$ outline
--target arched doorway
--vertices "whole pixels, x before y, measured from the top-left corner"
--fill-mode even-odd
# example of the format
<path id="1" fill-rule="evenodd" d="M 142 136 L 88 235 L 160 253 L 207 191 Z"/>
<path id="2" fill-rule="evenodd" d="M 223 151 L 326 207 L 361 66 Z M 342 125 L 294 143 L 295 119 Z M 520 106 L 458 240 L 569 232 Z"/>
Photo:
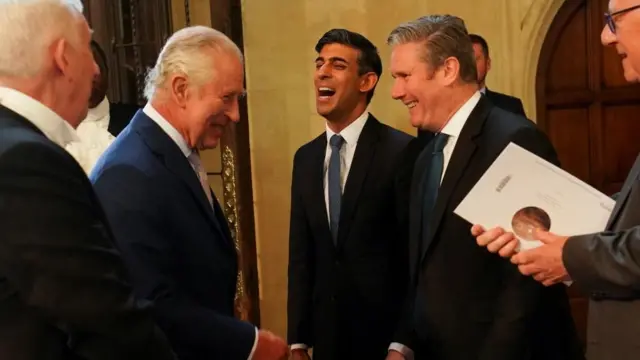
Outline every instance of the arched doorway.
<path id="1" fill-rule="evenodd" d="M 640 149 L 640 143 L 637 139 L 640 129 L 640 85 L 630 85 L 624 80 L 620 60 L 615 50 L 603 47 L 600 42 L 600 34 L 604 24 L 603 15 L 608 5 L 608 0 L 567 0 L 556 15 L 544 41 L 538 65 L 536 80 L 537 122 L 541 129 L 546 132 L 557 150 L 563 168 L 606 194 L 612 194 L 620 189 Z M 575 320 L 584 340 L 588 301 L 574 288 L 569 288 Z"/>

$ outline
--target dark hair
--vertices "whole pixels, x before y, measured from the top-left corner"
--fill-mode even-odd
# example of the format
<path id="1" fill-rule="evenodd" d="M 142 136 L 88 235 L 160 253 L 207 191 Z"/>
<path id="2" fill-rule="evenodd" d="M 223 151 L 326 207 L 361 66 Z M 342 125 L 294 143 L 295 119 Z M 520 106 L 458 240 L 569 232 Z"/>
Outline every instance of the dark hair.
<path id="1" fill-rule="evenodd" d="M 422 58 L 430 67 L 437 68 L 444 64 L 445 60 L 450 57 L 456 58 L 460 65 L 460 79 L 467 83 L 477 83 L 477 69 L 471 41 L 464 22 L 461 18 L 450 15 L 428 15 L 400 25 L 391 32 L 386 43 L 392 46 L 409 43 L 424 43 Z"/>
<path id="2" fill-rule="evenodd" d="M 90 44 L 93 55 L 95 60 L 97 64 L 100 69 L 100 72 L 106 76 L 108 73 L 108 68 L 106 55 L 102 48 L 100 46 L 95 40 L 91 40 Z"/>
<path id="3" fill-rule="evenodd" d="M 482 48 L 485 57 L 488 58 L 489 56 L 489 49 L 488 44 L 485 39 L 481 36 L 477 34 L 470 34 L 469 36 L 471 40 L 472 44 L 479 44 Z"/>
<path id="4" fill-rule="evenodd" d="M 358 60 L 358 72 L 360 76 L 370 72 L 374 73 L 380 78 L 382 71 L 382 62 L 377 49 L 367 38 L 360 34 L 344 29 L 332 29 L 325 33 L 316 44 L 315 51 L 319 53 L 326 45 L 333 44 L 342 44 L 353 48 L 359 51 Z M 377 83 L 367 94 L 367 104 L 371 102 Z"/>

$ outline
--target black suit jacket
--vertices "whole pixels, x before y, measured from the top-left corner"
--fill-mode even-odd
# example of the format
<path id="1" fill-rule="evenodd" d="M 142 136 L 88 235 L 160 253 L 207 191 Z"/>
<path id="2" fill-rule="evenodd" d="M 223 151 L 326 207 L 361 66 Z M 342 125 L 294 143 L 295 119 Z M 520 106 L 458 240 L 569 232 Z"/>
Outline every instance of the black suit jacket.
<path id="1" fill-rule="evenodd" d="M 0 105 L 0 276 L 0 359 L 6 360 L 111 359 L 116 360 L 175 359 L 164 335 L 153 322 L 148 305 L 134 300 L 124 265 L 114 243 L 102 209 L 83 170 L 67 152 L 47 138 L 27 120 Z"/>
<path id="2" fill-rule="evenodd" d="M 95 189 L 102 202 L 133 281 L 136 296 L 156 302 L 155 316 L 181 360 L 218 359 L 247 360 L 255 340 L 255 327 L 234 318 L 234 300 L 238 267 L 236 250 L 225 219 L 217 201 L 211 206 L 190 163 L 174 141 L 153 121 L 143 111 L 139 111 L 130 124 L 117 138 L 98 161 L 91 175 Z"/>
<path id="3" fill-rule="evenodd" d="M 327 141 L 326 132 L 300 148 L 295 155 L 292 185 L 289 262 L 288 329 L 288 343 L 303 343 L 314 347 L 314 360 L 362 359 L 384 360 L 398 319 L 408 278 L 406 231 L 407 208 L 410 171 L 405 171 L 403 177 L 398 171 L 398 161 L 412 137 L 383 124 L 370 115 L 360 135 L 343 194 L 337 246 L 335 246 L 329 228 L 323 184 L 323 172 Z"/>
<path id="4" fill-rule="evenodd" d="M 490 89 L 486 88 L 484 95 L 491 101 L 493 105 L 502 109 L 524 117 L 526 116 L 522 102 L 519 98 L 515 97 L 505 94 L 497 92 L 491 91 Z"/>
<path id="5" fill-rule="evenodd" d="M 580 359 L 582 355 L 563 284 L 546 289 L 530 277 L 522 276 L 514 265 L 478 246 L 470 233 L 470 224 L 452 212 L 507 145 L 513 142 L 554 163 L 559 162 L 549 141 L 529 120 L 493 106 L 483 96 L 462 129 L 445 173 L 434 210 L 429 219 L 431 232 L 423 244 L 421 230 L 423 190 L 421 186 L 423 172 L 429 165 L 433 144 L 427 145 L 417 158 L 411 186 L 410 219 L 410 293 L 406 308 L 404 325 L 397 335 L 397 340 L 415 350 L 418 359 L 441 360 L 455 359 L 518 360 L 530 359 L 543 360 Z M 418 294 L 425 301 L 413 305 Z M 427 329 L 422 333 L 417 333 L 416 328 Z M 424 315 L 416 318 L 416 310 Z"/>
<path id="6" fill-rule="evenodd" d="M 492 91 L 486 88 L 484 95 L 493 105 L 502 109 L 521 116 L 526 117 L 526 116 L 522 102 L 519 98 L 508 95 L 501 93 Z M 418 130 L 418 137 L 422 139 L 427 142 L 429 141 L 434 137 L 434 133 L 424 130 Z"/>
<path id="7" fill-rule="evenodd" d="M 134 105 L 122 103 L 110 103 L 110 116 L 108 130 L 113 136 L 117 136 L 130 122 L 136 113 L 139 109 L 138 105 Z"/>

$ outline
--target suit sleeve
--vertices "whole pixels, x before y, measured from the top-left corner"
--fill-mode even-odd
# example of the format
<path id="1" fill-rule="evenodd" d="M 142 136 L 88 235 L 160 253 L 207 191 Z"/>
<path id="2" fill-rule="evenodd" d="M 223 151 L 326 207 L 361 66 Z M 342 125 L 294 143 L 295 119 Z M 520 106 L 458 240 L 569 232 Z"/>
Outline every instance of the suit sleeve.
<path id="1" fill-rule="evenodd" d="M 94 181 L 94 186 L 102 202 L 129 271 L 132 275 L 136 296 L 153 301 L 156 306 L 155 317 L 177 350 L 184 349 L 202 354 L 207 353 L 211 359 L 248 360 L 254 344 L 256 331 L 253 325 L 216 312 L 201 305 L 189 297 L 174 275 L 180 271 L 173 259 L 174 250 L 173 243 L 178 234 L 174 234 L 163 225 L 171 219 L 165 219 L 157 209 L 172 205 L 162 203 L 162 191 L 151 186 L 152 180 L 135 168 L 121 165 L 112 167 L 97 175 Z"/>
<path id="2" fill-rule="evenodd" d="M 314 251 L 311 232 L 301 196 L 300 186 L 304 181 L 299 168 L 302 161 L 299 150 L 294 158 L 291 192 L 291 201 L 289 249 L 288 284 L 288 302 L 287 306 L 288 318 L 288 344 L 303 344 L 311 347 L 315 344 L 312 335 L 313 318 L 312 307 L 312 296 L 314 285 L 315 268 L 314 263 Z"/>
<path id="3" fill-rule="evenodd" d="M 527 337 L 530 336 L 529 328 L 535 313 L 541 305 L 545 288 L 530 277 L 526 277 L 520 274 L 517 267 L 512 264 L 507 260 L 501 259 L 503 289 L 500 295 L 496 300 L 496 313 L 493 325 L 486 338 L 479 359 L 484 360 L 507 360 L 521 357 L 528 341 Z M 557 165 L 559 164 L 556 153 L 548 139 L 534 126 L 522 128 L 513 135 L 510 140 L 546 160 Z"/>
<path id="4" fill-rule="evenodd" d="M 411 279 L 411 269 L 409 267 L 409 241 L 411 186 L 415 162 L 427 142 L 422 139 L 418 138 L 412 140 L 405 149 L 400 159 L 400 164 L 398 168 L 395 187 L 398 222 L 400 226 L 399 235 L 406 247 L 406 258 L 405 262 L 407 265 L 405 269 L 407 279 Z M 405 355 L 405 358 L 409 359 L 413 357 L 413 351 L 417 344 L 417 340 L 413 329 L 414 305 L 416 295 L 417 283 L 406 282 L 407 287 L 403 295 L 405 299 L 400 314 L 390 349 L 397 351 Z"/>
<path id="5" fill-rule="evenodd" d="M 164 335 L 153 322 L 148 303 L 138 302 L 134 298 L 122 260 L 114 245 L 102 212 L 83 171 L 65 151 L 44 144 L 31 143 L 20 145 L 4 153 L 0 161 L 0 225 L 2 232 L 0 239 L 0 271 L 8 280 L 3 286 L 11 286 L 24 303 L 68 336 L 68 345 L 73 352 L 88 360 L 163 359 L 174 359 L 173 353 Z"/>
<path id="6" fill-rule="evenodd" d="M 526 115 L 522 101 L 518 98 L 517 97 L 514 104 L 515 106 L 516 114 L 522 115 L 522 116 L 526 117 Z"/>
<path id="7" fill-rule="evenodd" d="M 563 261 L 569 274 L 579 287 L 588 292 L 596 295 L 600 294 L 605 297 L 628 297 L 630 293 L 634 293 L 636 298 L 640 298 L 640 225 L 626 230 L 617 232 L 605 232 L 571 237 L 566 243 L 563 250 Z"/>

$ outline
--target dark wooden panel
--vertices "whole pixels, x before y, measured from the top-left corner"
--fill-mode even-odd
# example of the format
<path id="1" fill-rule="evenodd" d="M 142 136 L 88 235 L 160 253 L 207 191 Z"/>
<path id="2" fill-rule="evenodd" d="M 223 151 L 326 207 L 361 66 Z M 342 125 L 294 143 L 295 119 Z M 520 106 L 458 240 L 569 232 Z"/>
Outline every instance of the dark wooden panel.
<path id="1" fill-rule="evenodd" d="M 570 23 L 569 22 L 557 41 L 551 60 L 547 78 L 547 92 L 554 92 L 559 90 L 578 89 L 582 89 L 587 87 L 588 73 L 586 37 L 586 8 L 582 8 L 577 11 Z"/>
<path id="2" fill-rule="evenodd" d="M 600 130 L 603 135 L 603 148 L 604 186 L 617 191 L 617 187 L 623 183 L 640 150 L 640 142 L 637 137 L 640 133 L 640 103 L 634 105 L 618 106 L 609 106 L 603 108 L 603 128 Z"/>
<path id="3" fill-rule="evenodd" d="M 576 109 L 569 109 L 549 110 L 547 116 L 547 133 L 557 152 L 563 169 L 584 181 L 588 182 L 590 178 L 590 171 L 589 162 L 584 160 L 589 157 L 589 142 L 588 111 L 584 108 L 578 108 Z"/>

